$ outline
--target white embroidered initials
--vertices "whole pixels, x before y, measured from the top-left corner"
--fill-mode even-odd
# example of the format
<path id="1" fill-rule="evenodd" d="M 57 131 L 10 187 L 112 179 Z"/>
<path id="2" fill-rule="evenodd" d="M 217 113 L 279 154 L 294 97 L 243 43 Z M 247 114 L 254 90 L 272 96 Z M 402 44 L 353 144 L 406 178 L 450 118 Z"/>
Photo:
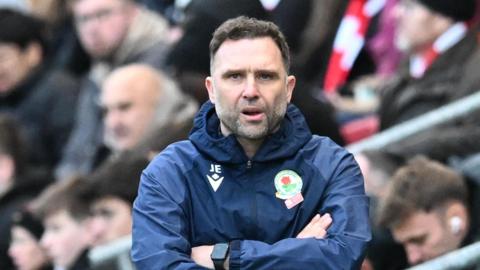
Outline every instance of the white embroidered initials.
<path id="1" fill-rule="evenodd" d="M 212 164 L 211 165 L 210 173 L 214 173 L 210 175 L 206 175 L 207 178 L 214 191 L 216 192 L 223 181 L 224 177 L 222 176 L 221 175 L 221 167 L 220 165 Z"/>

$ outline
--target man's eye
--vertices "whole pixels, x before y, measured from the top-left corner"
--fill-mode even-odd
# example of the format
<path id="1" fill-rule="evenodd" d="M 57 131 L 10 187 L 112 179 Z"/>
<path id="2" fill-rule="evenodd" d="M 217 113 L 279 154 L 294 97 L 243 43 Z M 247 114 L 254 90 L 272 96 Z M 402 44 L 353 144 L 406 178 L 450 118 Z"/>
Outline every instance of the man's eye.
<path id="1" fill-rule="evenodd" d="M 420 236 L 422 237 L 417 237 L 410 239 L 410 243 L 420 245 L 424 243 L 426 239 L 426 236 Z"/>
<path id="2" fill-rule="evenodd" d="M 106 218 L 110 218 L 112 217 L 114 213 L 111 210 L 107 209 L 97 209 L 93 211 L 93 216 Z"/>
<path id="3" fill-rule="evenodd" d="M 261 72 L 256 75 L 257 79 L 263 81 L 268 81 L 273 80 L 278 78 L 278 74 L 277 74 L 273 72 Z"/>
<path id="4" fill-rule="evenodd" d="M 230 73 L 228 77 L 231 79 L 237 80 L 241 78 L 241 74 L 237 73 L 232 73 L 231 75 Z"/>
<path id="5" fill-rule="evenodd" d="M 259 79 L 264 80 L 270 80 L 274 77 L 270 74 L 269 74 L 263 73 L 265 74 L 261 74 L 257 77 L 259 77 Z"/>

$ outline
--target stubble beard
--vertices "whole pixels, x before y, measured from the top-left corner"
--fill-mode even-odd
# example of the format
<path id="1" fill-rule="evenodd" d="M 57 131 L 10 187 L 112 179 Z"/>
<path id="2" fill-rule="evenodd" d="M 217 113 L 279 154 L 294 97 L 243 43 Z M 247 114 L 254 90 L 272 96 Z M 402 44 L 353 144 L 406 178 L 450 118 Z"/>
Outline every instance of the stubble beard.
<path id="1" fill-rule="evenodd" d="M 217 114 L 222 124 L 232 133 L 237 137 L 242 138 L 249 140 L 259 140 L 264 138 L 277 130 L 281 122 L 285 115 L 287 105 L 283 104 L 279 105 L 274 108 L 273 112 L 266 112 L 266 118 L 262 121 L 258 123 L 250 123 L 246 124 L 242 122 L 240 118 L 241 112 L 234 110 L 229 110 L 217 104 L 216 109 Z"/>

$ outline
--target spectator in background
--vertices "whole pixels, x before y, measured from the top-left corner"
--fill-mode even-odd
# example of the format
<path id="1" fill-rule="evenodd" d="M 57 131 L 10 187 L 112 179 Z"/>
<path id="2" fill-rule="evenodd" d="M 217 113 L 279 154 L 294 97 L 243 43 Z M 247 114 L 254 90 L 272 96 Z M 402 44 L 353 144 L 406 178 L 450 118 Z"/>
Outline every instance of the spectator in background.
<path id="1" fill-rule="evenodd" d="M 406 255 L 402 245 L 395 242 L 389 230 L 382 226 L 379 226 L 377 221 L 379 209 L 379 202 L 384 200 L 391 182 L 390 180 L 397 169 L 404 165 L 405 161 L 401 158 L 378 150 L 369 150 L 355 156 L 364 177 L 366 192 L 370 200 L 370 219 L 372 226 L 372 240 L 369 244 L 367 250 L 366 261 L 371 265 L 372 269 L 385 270 L 396 270 L 405 269 L 408 265 Z M 362 267 L 362 270 L 369 269 Z"/>
<path id="2" fill-rule="evenodd" d="M 48 60 L 49 65 L 61 70 L 65 70 L 78 77 L 83 76 L 88 71 L 90 63 L 89 58 L 85 51 L 81 46 L 80 42 L 74 28 L 71 13 L 68 9 L 66 3 L 69 1 L 61 0 L 28 0 L 28 11 L 33 15 L 45 21 L 47 27 L 48 43 Z"/>
<path id="3" fill-rule="evenodd" d="M 115 68 L 132 63 L 146 63 L 156 67 L 162 66 L 168 46 L 168 23 L 160 16 L 139 6 L 132 0 L 70 0 L 69 2 L 80 41 L 92 60 L 92 66 L 82 88 L 77 110 L 76 122 L 63 156 L 61 164 L 57 168 L 56 173 L 57 179 L 62 179 L 66 176 L 75 173 L 87 173 L 93 170 L 94 164 L 81 162 L 85 160 L 93 160 L 97 150 L 103 139 L 101 110 L 97 103 L 100 93 L 99 89 L 107 75 Z"/>
<path id="4" fill-rule="evenodd" d="M 104 143 L 111 152 L 116 153 L 127 150 L 131 150 L 144 144 L 149 137 L 154 137 L 157 141 L 170 132 L 166 127 L 177 124 L 187 123 L 191 124 L 198 107 L 195 101 L 181 92 L 173 81 L 164 74 L 151 67 L 144 65 L 134 64 L 119 68 L 111 73 L 106 79 L 103 85 L 100 97 L 100 105 L 103 111 Z"/>
<path id="5" fill-rule="evenodd" d="M 11 231 L 11 240 L 8 252 L 9 255 L 12 259 L 17 270 L 49 270 L 53 269 L 45 251 L 41 246 L 39 242 L 44 230 L 42 223 L 26 208 L 15 213 L 13 217 L 13 223 Z"/>
<path id="6" fill-rule="evenodd" d="M 40 217 L 45 228 L 45 230 L 41 238 L 41 244 L 49 256 L 52 260 L 55 267 L 66 270 L 89 269 L 90 265 L 87 255 L 88 250 L 93 240 L 93 236 L 90 223 L 90 210 L 88 204 L 81 195 L 86 187 L 86 180 L 82 178 L 71 178 L 71 179 L 56 183 L 48 187 L 33 203 L 34 213 Z"/>
<path id="7" fill-rule="evenodd" d="M 380 103 L 378 111 L 381 129 L 387 128 L 446 104 L 451 101 L 474 91 L 480 88 L 480 77 L 468 75 L 475 72 L 480 68 L 479 53 L 480 55 L 475 29 L 470 30 L 468 22 L 474 15 L 476 0 L 465 0 L 460 4 L 454 0 L 405 0 L 399 2 L 396 9 L 397 27 L 395 43 L 397 47 L 407 55 L 408 59 L 393 79 L 380 87 Z"/>
<path id="8" fill-rule="evenodd" d="M 406 165 L 398 170 L 393 177 L 387 196 L 383 202 L 379 217 L 380 224 L 391 229 L 395 240 L 402 244 L 406 251 L 409 263 L 413 265 L 435 258 L 472 242 L 475 229 L 470 227 L 470 216 L 467 203 L 468 198 L 466 186 L 462 177 L 451 169 L 433 161 L 423 158 L 415 158 Z"/>
<path id="9" fill-rule="evenodd" d="M 45 60 L 46 45 L 44 34 L 44 23 L 28 15 L 7 9 L 0 9 L 0 61 L 0 112 L 7 112 L 15 116 L 19 123 L 25 131 L 29 160 L 37 165 L 41 165 L 50 168 L 54 166 L 60 158 L 63 147 L 67 140 L 73 123 L 78 84 L 73 78 L 63 72 L 49 69 Z"/>
<path id="10" fill-rule="evenodd" d="M 94 234 L 93 246 L 103 245 L 131 234 L 132 224 L 132 206 L 137 193 L 141 172 L 147 166 L 149 161 L 146 156 L 129 153 L 124 154 L 112 160 L 110 160 L 95 171 L 92 175 L 88 177 L 89 185 L 84 196 L 90 201 L 90 205 L 92 216 L 92 226 Z"/>
<path id="11" fill-rule="evenodd" d="M 472 17 L 477 0 L 466 0 L 460 4 L 453 0 L 431 1 L 424 0 L 400 2 L 398 9 L 399 29 L 397 41 L 398 45 L 406 49 L 410 56 L 410 66 L 405 66 L 403 71 L 393 80 L 381 89 L 382 98 L 379 112 L 382 128 L 387 128 L 433 109 L 471 94 L 480 89 L 480 78 L 476 72 L 480 67 L 480 54 L 476 29 L 469 30 L 465 21 Z M 464 157 L 480 151 L 478 140 L 480 136 L 480 110 L 475 110 L 466 116 L 450 121 L 408 137 L 398 142 L 386 146 L 383 150 L 398 156 L 408 159 L 420 154 L 445 163 L 453 156 Z M 425 68 L 423 75 L 414 73 L 420 71 Z M 443 51 L 436 55 L 436 50 Z M 443 32 L 436 28 L 444 29 Z"/>
<path id="12" fill-rule="evenodd" d="M 155 140 L 161 140 L 171 132 L 167 127 L 174 125 L 191 124 L 198 107 L 195 101 L 181 92 L 173 81 L 161 72 L 145 64 L 131 64 L 116 69 L 105 79 L 99 99 L 99 105 L 103 112 L 103 137 L 96 147 L 89 150 L 95 152 L 89 157 L 68 165 L 73 169 L 80 167 L 96 168 L 112 155 L 117 155 L 123 151 L 141 148 L 145 152 L 151 151 L 150 144 Z M 184 137 L 188 134 L 186 130 Z"/>
<path id="13" fill-rule="evenodd" d="M 8 270 L 13 269 L 12 262 L 7 254 L 8 247 L 10 243 L 10 232 L 13 214 L 29 201 L 39 194 L 44 187 L 48 184 L 50 178 L 44 171 L 34 170 L 26 164 L 25 157 L 25 151 L 23 142 L 19 127 L 15 121 L 7 115 L 0 114 L 0 269 Z"/>

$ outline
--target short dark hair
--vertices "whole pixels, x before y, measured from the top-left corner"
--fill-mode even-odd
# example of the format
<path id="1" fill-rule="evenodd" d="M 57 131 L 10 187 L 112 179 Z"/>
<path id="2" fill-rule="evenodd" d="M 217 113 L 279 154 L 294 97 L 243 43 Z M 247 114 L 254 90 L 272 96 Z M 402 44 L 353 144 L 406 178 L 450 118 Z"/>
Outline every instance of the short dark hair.
<path id="1" fill-rule="evenodd" d="M 58 182 L 51 185 L 41 193 L 39 197 L 35 199 L 32 205 L 32 208 L 36 216 L 43 220 L 60 211 L 64 210 L 70 214 L 76 221 L 82 221 L 90 216 L 90 210 L 88 202 L 82 197 L 87 187 L 88 187 L 86 179 L 83 177 L 77 176 L 75 177 Z"/>
<path id="2" fill-rule="evenodd" d="M 42 49 L 42 52 L 45 53 L 47 45 L 46 40 L 46 29 L 45 25 L 41 20 L 26 14 L 6 8 L 0 8 L 0 30 L 0 42 L 5 43 L 11 43 L 16 45 L 23 50 L 28 47 L 31 43 L 38 43 Z"/>
<path id="3" fill-rule="evenodd" d="M 465 182 L 461 175 L 444 165 L 438 162 L 430 160 L 424 157 L 414 157 L 406 166 L 402 167 L 394 174 L 389 191 L 381 207 L 379 215 L 379 223 L 384 226 L 391 228 L 396 226 L 416 211 L 421 211 L 430 212 L 434 210 L 440 210 L 447 203 L 453 201 L 459 202 L 466 206 L 467 204 L 467 190 Z"/>
<path id="4" fill-rule="evenodd" d="M 227 20 L 216 29 L 210 42 L 209 48 L 210 52 L 210 61 L 212 62 L 216 53 L 221 45 L 227 40 L 233 40 L 250 39 L 264 37 L 271 37 L 277 45 L 281 53 L 285 69 L 288 73 L 290 64 L 290 54 L 288 45 L 284 36 L 278 27 L 274 23 L 244 16 L 240 16 L 235 18 Z"/>
<path id="5" fill-rule="evenodd" d="M 146 168 L 149 162 L 146 156 L 128 151 L 115 158 L 108 161 L 95 171 L 88 177 L 89 185 L 87 194 L 84 194 L 85 198 L 91 203 L 96 200 L 111 196 L 122 200 L 129 204 L 133 205 L 133 202 L 137 196 L 137 192 L 142 171 Z"/>

